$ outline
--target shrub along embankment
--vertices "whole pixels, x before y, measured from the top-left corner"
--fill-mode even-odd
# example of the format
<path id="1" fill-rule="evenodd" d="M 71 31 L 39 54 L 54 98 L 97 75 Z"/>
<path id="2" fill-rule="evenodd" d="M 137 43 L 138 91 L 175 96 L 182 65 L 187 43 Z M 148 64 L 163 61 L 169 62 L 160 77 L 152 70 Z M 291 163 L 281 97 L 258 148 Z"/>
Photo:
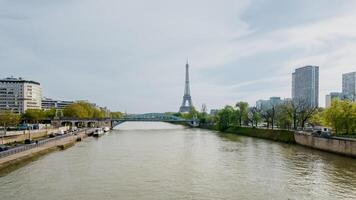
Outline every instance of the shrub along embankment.
<path id="1" fill-rule="evenodd" d="M 220 131 L 223 133 L 228 133 L 246 136 L 259 138 L 271 140 L 281 142 L 295 144 L 294 132 L 293 131 L 283 130 L 261 129 L 257 128 L 243 127 L 235 126 L 231 126 L 231 127 L 224 131 Z M 208 126 L 210 127 L 203 127 L 201 128 L 206 128 L 212 130 L 217 130 L 217 128 L 213 126 Z"/>

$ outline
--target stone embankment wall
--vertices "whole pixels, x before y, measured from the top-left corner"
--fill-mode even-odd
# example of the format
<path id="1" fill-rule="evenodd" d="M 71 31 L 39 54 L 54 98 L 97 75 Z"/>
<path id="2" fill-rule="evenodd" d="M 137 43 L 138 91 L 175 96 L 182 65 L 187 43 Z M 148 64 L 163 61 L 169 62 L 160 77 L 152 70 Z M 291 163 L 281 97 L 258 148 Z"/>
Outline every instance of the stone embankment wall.
<path id="1" fill-rule="evenodd" d="M 234 134 L 246 136 L 259 138 L 271 140 L 281 142 L 293 144 L 295 143 L 294 136 L 292 131 L 285 130 L 281 130 L 261 129 L 257 128 L 243 127 L 233 126 L 226 130 L 226 133 L 232 133 Z"/>
<path id="2" fill-rule="evenodd" d="M 302 133 L 295 133 L 294 135 L 296 143 L 305 146 L 317 149 L 335 153 L 348 156 L 355 157 L 356 159 L 356 139 L 338 138 L 328 138 L 314 137 L 308 134 Z"/>

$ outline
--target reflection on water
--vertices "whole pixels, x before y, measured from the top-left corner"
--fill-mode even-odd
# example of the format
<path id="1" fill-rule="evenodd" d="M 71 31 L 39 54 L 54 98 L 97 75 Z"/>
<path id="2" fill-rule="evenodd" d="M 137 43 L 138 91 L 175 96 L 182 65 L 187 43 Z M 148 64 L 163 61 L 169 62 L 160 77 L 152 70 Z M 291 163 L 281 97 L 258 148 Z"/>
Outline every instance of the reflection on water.
<path id="1" fill-rule="evenodd" d="M 65 151 L 52 153 L 0 179 L 1 199 L 27 199 L 31 200 L 52 199 L 134 199 L 163 199 L 287 199 L 356 199 L 356 160 L 298 146 L 279 143 L 258 139 L 233 135 L 221 135 L 207 130 L 193 129 L 162 123 L 125 123 L 107 135 L 98 139 L 90 138 Z"/>

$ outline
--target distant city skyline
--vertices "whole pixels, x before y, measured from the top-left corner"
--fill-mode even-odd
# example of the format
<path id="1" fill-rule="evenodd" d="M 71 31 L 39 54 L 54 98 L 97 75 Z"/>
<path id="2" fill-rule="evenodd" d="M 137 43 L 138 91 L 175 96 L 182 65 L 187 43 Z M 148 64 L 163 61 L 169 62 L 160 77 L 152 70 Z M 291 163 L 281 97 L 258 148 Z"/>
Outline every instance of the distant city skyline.
<path id="1" fill-rule="evenodd" d="M 342 89 L 342 74 L 356 71 L 356 59 L 353 54 L 356 50 L 355 1 L 349 0 L 332 1 L 328 0 L 316 0 L 312 2 L 308 0 L 293 1 L 275 0 L 258 1 L 254 0 L 228 1 L 182 1 L 170 2 L 155 0 L 149 2 L 120 0 L 102 0 L 50 1 L 29 0 L 25 1 L 0 1 L 0 60 L 1 78 L 12 76 L 41 82 L 43 96 L 59 99 L 69 100 L 86 99 L 114 110 L 133 113 L 176 111 L 181 104 L 184 87 L 185 61 L 189 56 L 192 97 L 198 110 L 204 102 L 209 109 L 220 108 L 227 104 L 233 104 L 237 101 L 246 101 L 253 106 L 258 99 L 268 99 L 274 96 L 285 98 L 291 98 L 291 74 L 297 68 L 308 65 L 319 66 L 320 76 L 319 106 L 325 106 L 325 95 Z"/>

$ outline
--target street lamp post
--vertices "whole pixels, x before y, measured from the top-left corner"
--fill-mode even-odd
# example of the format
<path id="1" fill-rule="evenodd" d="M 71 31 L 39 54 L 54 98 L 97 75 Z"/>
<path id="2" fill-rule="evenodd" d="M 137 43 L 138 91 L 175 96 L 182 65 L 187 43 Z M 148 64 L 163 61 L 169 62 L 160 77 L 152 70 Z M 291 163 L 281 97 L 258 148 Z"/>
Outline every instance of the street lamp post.
<path id="1" fill-rule="evenodd" d="M 3 125 L 4 132 L 2 136 L 2 144 L 4 144 L 4 139 L 6 135 L 6 122 L 4 122 Z M 7 111 L 9 108 L 8 101 L 6 105 Z M 11 111 L 12 113 L 12 109 L 11 107 Z"/>
<path id="2" fill-rule="evenodd" d="M 4 144 L 4 138 L 6 134 L 6 124 L 5 121 L 3 125 L 4 131 L 2 135 L 2 144 Z"/>
<path id="3" fill-rule="evenodd" d="M 31 140 L 31 132 L 30 128 L 31 130 L 30 126 L 28 126 L 29 134 L 29 138 L 27 139 Z"/>

